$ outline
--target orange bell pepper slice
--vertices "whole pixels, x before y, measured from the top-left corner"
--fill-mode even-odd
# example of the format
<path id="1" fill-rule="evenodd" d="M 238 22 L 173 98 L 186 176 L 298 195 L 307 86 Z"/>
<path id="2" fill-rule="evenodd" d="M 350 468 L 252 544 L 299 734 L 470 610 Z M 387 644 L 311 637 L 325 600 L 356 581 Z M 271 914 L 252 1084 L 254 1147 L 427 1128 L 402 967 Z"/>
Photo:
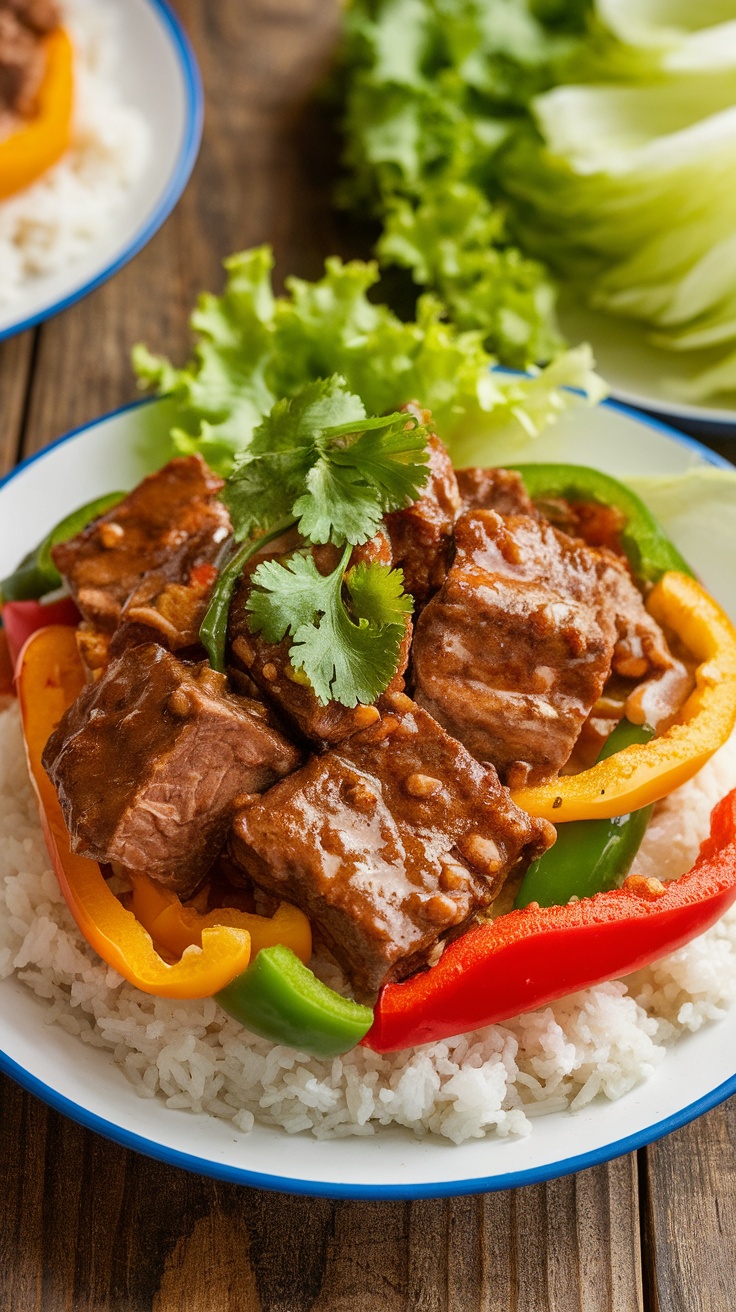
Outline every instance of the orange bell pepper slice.
<path id="1" fill-rule="evenodd" d="M 28 186 L 55 164 L 68 148 L 70 143 L 74 94 L 74 52 L 70 36 L 60 27 L 44 38 L 46 69 L 38 94 L 35 114 L 16 131 L 0 143 L 0 199 L 4 199 Z"/>
<path id="2" fill-rule="evenodd" d="M 310 922 L 304 913 L 290 904 L 281 903 L 271 918 L 231 908 L 218 908 L 204 915 L 193 907 L 183 905 L 175 893 L 156 884 L 147 875 L 136 873 L 130 875 L 133 891 L 133 911 L 159 946 L 172 956 L 180 956 L 188 947 L 201 945 L 203 933 L 213 926 L 224 925 L 249 932 L 252 957 L 262 949 L 277 945 L 289 947 L 305 965 L 312 955 L 312 939 Z"/>
<path id="3" fill-rule="evenodd" d="M 720 606 L 693 577 L 674 571 L 665 573 L 649 595 L 647 608 L 653 617 L 677 636 L 698 662 L 695 673 L 696 686 L 679 713 L 678 720 L 663 734 L 644 744 L 632 745 L 579 774 L 557 778 L 545 784 L 514 790 L 513 800 L 529 814 L 557 822 L 608 818 L 631 813 L 663 798 L 694 776 L 731 734 L 736 724 L 736 630 Z"/>
<path id="4" fill-rule="evenodd" d="M 250 935 L 245 929 L 221 925 L 202 928 L 201 947 L 190 947 L 178 962 L 168 965 L 155 950 L 150 934 L 110 890 L 97 863 L 74 854 L 56 792 L 42 765 L 42 753 L 49 736 L 84 684 L 83 670 L 77 651 L 75 629 L 65 626 L 53 626 L 38 630 L 28 640 L 20 656 L 16 676 L 30 776 L 38 799 L 45 839 L 63 895 L 85 939 L 108 965 L 144 992 L 162 997 L 190 999 L 212 996 L 245 970 L 251 957 Z"/>

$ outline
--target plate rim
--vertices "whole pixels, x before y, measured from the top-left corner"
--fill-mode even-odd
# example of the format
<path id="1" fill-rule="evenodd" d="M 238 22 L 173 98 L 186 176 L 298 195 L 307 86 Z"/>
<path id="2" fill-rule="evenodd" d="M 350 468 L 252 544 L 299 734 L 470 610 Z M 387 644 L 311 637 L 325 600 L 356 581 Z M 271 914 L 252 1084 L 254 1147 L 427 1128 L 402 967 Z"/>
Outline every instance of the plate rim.
<path id="1" fill-rule="evenodd" d="M 41 324 L 61 313 L 91 293 L 114 276 L 146 246 L 172 212 L 183 192 L 191 174 L 199 152 L 204 120 L 204 97 L 201 73 L 191 42 L 181 21 L 168 0 L 146 0 L 146 4 L 158 15 L 171 43 L 183 79 L 185 99 L 185 118 L 182 145 L 165 191 L 152 211 L 139 226 L 122 251 L 83 284 L 25 318 L 0 329 L 0 343 Z"/>
<path id="2" fill-rule="evenodd" d="M 244 1186 L 304 1196 L 359 1200 L 416 1200 L 493 1192 L 544 1182 L 599 1165 L 647 1145 L 684 1126 L 736 1093 L 736 1073 L 685 1107 L 625 1137 L 572 1156 L 520 1170 L 462 1180 L 401 1184 L 358 1184 L 289 1177 L 218 1162 L 165 1145 L 104 1118 L 73 1101 L 31 1073 L 4 1052 L 0 1050 L 0 1070 L 48 1106 L 107 1139 L 150 1158 L 193 1173 Z M 0 490 L 48 453 L 103 423 L 125 413 L 164 402 L 166 398 L 148 397 L 136 399 L 66 432 L 41 450 L 34 452 L 0 479 Z M 733 468 L 731 462 L 693 438 L 620 401 L 609 398 L 599 403 L 634 421 L 656 429 L 675 442 L 696 451 L 703 460 L 716 467 Z M 153 0 L 164 5 L 167 0 Z"/>

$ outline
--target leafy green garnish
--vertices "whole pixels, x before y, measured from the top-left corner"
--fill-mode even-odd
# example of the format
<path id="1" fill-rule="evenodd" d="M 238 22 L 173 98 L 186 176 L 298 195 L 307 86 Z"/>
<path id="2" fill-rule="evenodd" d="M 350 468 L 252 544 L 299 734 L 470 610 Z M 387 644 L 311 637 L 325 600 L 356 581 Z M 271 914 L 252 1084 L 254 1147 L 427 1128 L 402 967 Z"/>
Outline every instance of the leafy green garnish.
<path id="1" fill-rule="evenodd" d="M 338 565 L 327 575 L 320 574 L 309 551 L 296 552 L 287 562 L 269 561 L 258 566 L 253 575 L 253 589 L 247 603 L 252 631 L 261 632 L 268 642 L 279 643 L 288 632 L 292 637 L 290 662 L 307 676 L 318 700 L 324 704 L 333 699 L 351 708 L 359 702 L 372 703 L 387 686 L 396 670 L 408 615 L 412 607 L 411 599 L 403 592 L 403 573 L 378 562 L 361 563 L 352 570 L 347 569 L 352 549 L 348 543 Z"/>
<path id="2" fill-rule="evenodd" d="M 402 413 L 367 419 L 361 399 L 348 391 L 338 375 L 328 379 L 307 384 L 295 397 L 279 401 L 254 434 L 250 447 L 238 462 L 222 494 L 233 521 L 234 535 L 239 541 L 289 515 L 298 522 L 299 532 L 312 543 L 358 544 L 374 536 L 386 511 L 399 509 L 415 501 L 428 476 L 427 433 L 412 416 Z"/>
<path id="3" fill-rule="evenodd" d="M 305 673 L 320 701 L 335 699 L 348 706 L 377 699 L 396 672 L 411 599 L 403 593 L 403 573 L 373 561 L 348 569 L 352 548 L 374 536 L 386 512 L 400 509 L 417 499 L 429 473 L 426 429 L 407 412 L 369 418 L 360 399 L 349 391 L 340 377 L 307 383 L 293 398 L 279 400 L 255 432 L 248 451 L 241 457 L 222 494 L 230 512 L 235 539 L 242 543 L 221 573 L 200 632 L 214 668 L 224 670 L 227 619 L 232 594 L 247 559 L 274 537 L 295 525 L 307 543 L 344 546 L 341 562 L 329 575 L 321 575 L 309 550 L 295 553 L 285 562 L 269 560 L 256 567 L 248 605 L 250 627 L 274 644 L 291 634 L 290 661 Z"/>
<path id="4" fill-rule="evenodd" d="M 346 15 L 341 87 L 344 94 L 345 162 L 349 170 L 339 192 L 343 202 L 362 212 L 369 207 L 385 226 L 376 250 L 382 264 L 409 266 L 416 283 L 440 295 L 458 328 L 478 330 L 486 347 L 508 366 L 523 367 L 549 359 L 563 347 L 555 321 L 555 289 L 544 267 L 521 250 L 508 228 L 497 185 L 497 159 L 502 148 L 528 118 L 528 101 L 554 83 L 559 68 L 576 47 L 576 40 L 562 32 L 559 12 L 521 0 L 352 0 Z M 579 13 L 573 28 L 583 27 Z"/>
<path id="5" fill-rule="evenodd" d="M 272 254 L 265 246 L 227 259 L 228 282 L 222 297 L 202 297 L 191 324 L 199 339 L 193 361 L 179 370 L 139 345 L 133 355 L 141 383 L 173 398 L 177 409 L 177 423 L 172 434 L 175 448 L 184 453 L 199 451 L 218 473 L 230 474 L 237 456 L 249 448 L 258 427 L 278 399 L 293 397 L 308 383 L 338 374 L 371 416 L 394 412 L 413 399 L 432 410 L 433 422 L 458 464 L 463 464 L 465 441 L 471 436 L 474 449 L 483 447 L 485 462 L 493 460 L 492 439 L 501 428 L 525 440 L 577 400 L 561 388 L 576 387 L 597 399 L 602 391 L 589 351 L 566 352 L 533 379 L 490 373 L 495 361 L 483 346 L 483 331 L 462 331 L 447 321 L 446 306 L 434 296 L 420 296 L 414 320 L 404 322 L 387 307 L 370 301 L 368 293 L 379 277 L 376 263 L 328 259 L 324 277 L 313 283 L 294 278 L 287 281 L 289 295 L 275 299 L 271 287 Z M 284 477 L 292 457 L 283 459 Z"/>

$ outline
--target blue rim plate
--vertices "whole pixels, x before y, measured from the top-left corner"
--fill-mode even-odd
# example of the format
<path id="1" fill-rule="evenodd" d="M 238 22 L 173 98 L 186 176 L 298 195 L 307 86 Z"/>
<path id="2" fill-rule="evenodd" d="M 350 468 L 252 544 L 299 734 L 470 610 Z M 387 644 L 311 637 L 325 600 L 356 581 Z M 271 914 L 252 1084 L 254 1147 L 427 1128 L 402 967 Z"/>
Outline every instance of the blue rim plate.
<path id="1" fill-rule="evenodd" d="M 168 91 L 172 92 L 165 105 L 148 81 L 152 105 L 158 98 L 161 114 L 154 116 L 134 97 L 125 97 L 144 111 L 151 131 L 149 174 L 157 170 L 157 151 L 162 144 L 161 135 L 165 132 L 166 162 L 163 175 L 143 186 L 133 185 L 123 238 L 114 232 L 111 241 L 96 240 L 85 255 L 69 266 L 66 290 L 55 293 L 31 312 L 23 309 L 24 293 L 0 312 L 0 341 L 37 325 L 67 309 L 115 275 L 143 249 L 169 216 L 186 186 L 198 154 L 203 127 L 204 103 L 200 72 L 189 39 L 168 0 L 112 0 L 116 19 L 121 25 L 119 36 L 142 56 L 165 62 Z M 26 285 L 31 294 L 42 299 L 46 283 L 58 284 L 61 274 L 34 279 Z M 77 266 L 86 268 L 76 283 L 74 273 Z"/>
<path id="2" fill-rule="evenodd" d="M 528 1139 L 500 1140 L 492 1136 L 456 1146 L 437 1139 L 417 1140 L 410 1132 L 392 1128 L 367 1138 L 321 1141 L 259 1125 L 247 1136 L 216 1118 L 167 1109 L 161 1100 L 140 1100 L 106 1051 L 95 1050 L 55 1026 L 44 1025 L 44 1005 L 13 978 L 0 981 L 0 1070 L 55 1109 L 113 1141 L 165 1163 L 242 1185 L 309 1195 L 361 1199 L 405 1199 L 448 1196 L 505 1189 L 547 1180 L 602 1163 L 645 1145 L 682 1126 L 736 1093 L 736 1011 L 675 1043 L 654 1075 L 616 1102 L 596 1101 L 576 1114 L 556 1113 L 540 1118 Z M 0 483 L 0 517 L 6 529 L 0 548 L 0 577 L 68 509 L 112 486 L 127 486 L 165 456 L 159 442 L 168 430 L 172 415 L 168 402 L 138 402 L 68 434 L 24 462 Z M 566 459 L 596 465 L 611 473 L 659 473 L 676 473 L 694 465 L 731 466 L 700 444 L 616 402 L 606 402 L 593 413 L 581 407 L 524 450 L 524 459 Z M 677 541 L 709 583 L 715 571 L 723 602 L 736 614 L 736 589 L 726 561 L 718 574 L 717 546 L 708 538 Z M 495 445 L 492 459 L 520 458 L 517 442 L 505 451 Z"/>

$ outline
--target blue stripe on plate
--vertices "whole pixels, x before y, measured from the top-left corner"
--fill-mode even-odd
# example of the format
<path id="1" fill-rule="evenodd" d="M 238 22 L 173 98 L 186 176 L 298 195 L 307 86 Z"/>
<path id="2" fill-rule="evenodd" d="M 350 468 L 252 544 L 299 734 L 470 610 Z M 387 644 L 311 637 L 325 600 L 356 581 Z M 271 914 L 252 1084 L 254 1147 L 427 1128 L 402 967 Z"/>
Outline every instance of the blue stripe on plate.
<path id="1" fill-rule="evenodd" d="M 718 1105 L 736 1093 L 736 1074 L 697 1100 L 670 1116 L 636 1133 L 585 1153 L 521 1171 L 463 1180 L 403 1185 L 359 1185 L 290 1178 L 222 1164 L 159 1144 L 100 1117 L 66 1097 L 28 1072 L 4 1053 L 0 1052 L 0 1070 L 47 1104 L 76 1122 L 116 1143 L 166 1164 L 225 1181 L 258 1188 L 302 1195 L 361 1200 L 404 1200 L 441 1197 L 503 1190 L 553 1179 L 601 1164 L 642 1147 L 685 1125 Z M 693 439 L 673 430 L 669 426 L 618 401 L 608 400 L 601 403 L 636 421 L 658 430 L 672 440 L 695 451 L 708 464 L 732 469 L 730 462 Z M 50 451 L 100 423 L 134 408 L 153 403 L 156 398 L 147 398 L 122 407 L 66 434 L 16 467 L 0 483 L 2 487 Z"/>
<path id="2" fill-rule="evenodd" d="M 186 114 L 183 139 L 178 159 L 167 187 L 155 208 L 119 255 L 90 280 L 74 291 L 24 320 L 18 321 L 0 330 L 0 341 L 33 327 L 70 307 L 113 276 L 140 252 L 157 231 L 174 208 L 186 185 L 197 157 L 203 126 L 204 102 L 201 78 L 195 55 L 182 25 L 167 0 L 147 0 L 148 4 L 156 11 L 163 26 L 167 31 L 178 60 L 185 90 Z"/>

